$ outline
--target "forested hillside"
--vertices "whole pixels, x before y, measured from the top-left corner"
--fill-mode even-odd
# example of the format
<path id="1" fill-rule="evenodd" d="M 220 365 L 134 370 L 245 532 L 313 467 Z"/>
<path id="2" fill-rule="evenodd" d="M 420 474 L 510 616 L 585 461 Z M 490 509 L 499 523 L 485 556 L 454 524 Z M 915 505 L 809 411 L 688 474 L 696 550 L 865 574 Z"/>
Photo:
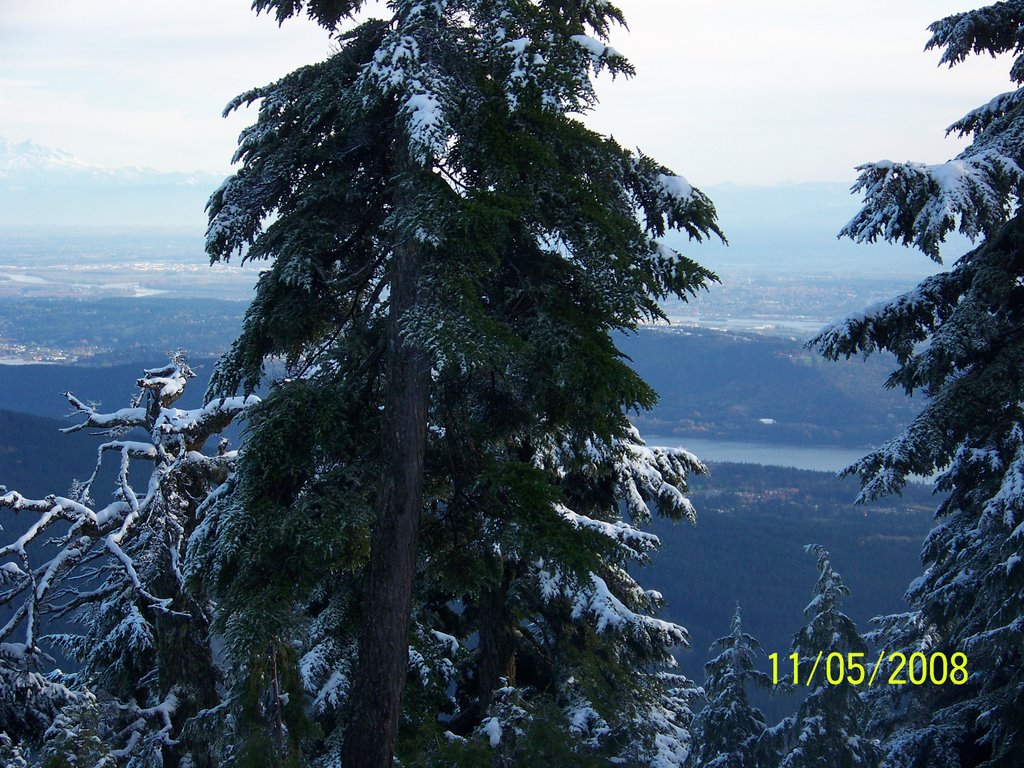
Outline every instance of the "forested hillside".
<path id="1" fill-rule="evenodd" d="M 779 443 L 843 445 L 862 447 L 880 443 L 912 418 L 921 406 L 921 399 L 907 398 L 901 391 L 884 389 L 890 366 L 884 357 L 873 358 L 866 364 L 861 361 L 828 361 L 803 348 L 802 340 L 671 327 L 642 329 L 638 335 L 622 339 L 621 346 L 638 372 L 658 391 L 659 399 L 654 411 L 637 416 L 637 424 L 645 433 L 677 436 L 685 444 L 686 436 Z"/>
<path id="2" fill-rule="evenodd" d="M 936 500 L 929 485 L 911 485 L 902 498 L 860 509 L 853 506 L 857 483 L 824 473 L 749 464 L 711 464 L 711 475 L 694 481 L 692 498 L 699 514 L 696 525 L 661 522 L 653 529 L 662 541 L 661 552 L 639 575 L 645 584 L 662 592 L 667 600 L 663 616 L 688 628 L 691 638 L 690 650 L 676 653 L 685 674 L 699 680 L 711 641 L 721 633 L 737 600 L 744 608 L 746 628 L 760 638 L 767 651 L 785 652 L 814 582 L 814 564 L 803 552 L 803 544 L 819 543 L 829 547 L 852 589 L 848 613 L 867 630 L 870 617 L 903 609 L 902 592 L 919 569 L 920 542 L 930 526 Z M 0 482 L 33 498 L 57 490 L 65 493 L 74 479 L 83 479 L 92 471 L 99 439 L 86 433 L 62 434 L 58 430 L 70 423 L 0 410 Z M 8 532 L 25 529 L 31 518 L 14 518 L 8 510 L 0 510 L 0 522 Z M 781 717 L 789 703 L 762 702 L 768 713 Z M 759 667 L 767 670 L 767 658 L 760 658 Z"/>
<path id="3" fill-rule="evenodd" d="M 874 616 L 904 609 L 903 591 L 920 569 L 920 543 L 932 524 L 937 500 L 930 485 L 912 484 L 903 496 L 865 507 L 853 506 L 858 484 L 853 479 L 839 480 L 833 474 L 750 464 L 711 464 L 711 474 L 694 482 L 693 499 L 699 513 L 696 526 L 661 524 L 654 529 L 663 542 L 662 551 L 644 570 L 646 582 L 667 595 L 666 616 L 687 626 L 692 636 L 692 652 L 678 655 L 686 673 L 699 680 L 711 641 L 723 633 L 737 601 L 743 606 L 745 628 L 760 639 L 767 652 L 785 652 L 810 596 L 815 577 L 814 562 L 804 554 L 803 546 L 814 543 L 828 547 L 851 589 L 847 612 L 867 631 Z M 760 660 L 762 670 L 768 668 L 766 659 Z"/>
<path id="4" fill-rule="evenodd" d="M 801 340 L 757 334 L 741 334 L 673 326 L 640 328 L 637 334 L 618 336 L 617 343 L 637 372 L 649 382 L 659 396 L 655 409 L 636 416 L 642 433 L 677 437 L 684 445 L 686 436 L 774 443 L 842 445 L 864 447 L 882 442 L 916 413 L 922 401 L 882 387 L 889 369 L 885 360 L 827 362 L 803 347 Z M 191 316 L 189 324 L 162 326 L 163 304 L 141 298 L 83 304 L 56 320 L 49 306 L 31 307 L 17 304 L 0 308 L 0 317 L 11 328 L 19 312 L 29 320 L 17 330 L 24 340 L 49 339 L 58 346 L 73 338 L 89 338 L 100 348 L 119 349 L 72 365 L 42 366 L 0 366 L 0 408 L 56 417 L 67 412 L 59 393 L 65 388 L 109 399 L 116 393 L 131 394 L 126 384 L 139 368 L 155 364 L 168 350 L 184 347 L 200 380 L 194 390 L 204 389 L 216 361 L 208 353 L 223 348 L 240 322 L 238 303 L 205 301 L 183 302 L 177 311 Z M 150 336 L 140 335 L 134 348 L 120 349 L 117 337 L 124 314 L 134 317 Z M 200 393 L 193 391 L 186 395 L 195 401 Z"/>
<path id="5" fill-rule="evenodd" d="M 58 429 L 69 426 L 66 422 L 0 409 L 0 484 L 32 496 L 44 495 L 56 489 L 67 490 L 73 479 L 86 477 L 91 473 L 96 454 L 96 440 L 84 434 L 64 435 Z M 6 516 L 9 512 L 2 510 L 0 515 Z"/>

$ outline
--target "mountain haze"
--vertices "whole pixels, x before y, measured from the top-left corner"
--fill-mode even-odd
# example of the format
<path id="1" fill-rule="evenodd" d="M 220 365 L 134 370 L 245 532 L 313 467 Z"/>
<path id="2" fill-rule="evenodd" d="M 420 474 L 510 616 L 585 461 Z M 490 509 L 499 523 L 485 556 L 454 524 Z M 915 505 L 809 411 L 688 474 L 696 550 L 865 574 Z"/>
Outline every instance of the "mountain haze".
<path id="1" fill-rule="evenodd" d="M 223 180 L 223 175 L 199 171 L 192 173 L 167 173 L 145 168 L 106 168 L 92 164 L 61 150 L 45 147 L 30 141 L 16 143 L 0 136 L 0 227 L 125 226 L 185 227 L 201 230 L 206 220 L 204 210 L 207 199 Z"/>
<path id="2" fill-rule="evenodd" d="M 713 201 L 729 243 L 689 243 L 678 235 L 666 237 L 670 245 L 718 270 L 738 270 L 755 273 L 777 271 L 842 274 L 846 272 L 924 276 L 939 268 L 922 254 L 887 244 L 862 245 L 836 236 L 859 208 L 859 197 L 850 193 L 851 180 L 778 184 L 773 186 L 713 185 L 705 189 Z M 149 226 L 193 228 L 200 232 L 206 225 L 205 206 L 211 194 L 225 180 L 222 174 L 200 171 L 192 173 L 167 173 L 144 168 L 106 168 L 88 163 L 65 152 L 28 141 L 15 143 L 0 136 L 0 227 L 105 226 Z M 947 263 L 970 247 L 965 238 L 952 238 L 945 251 Z"/>

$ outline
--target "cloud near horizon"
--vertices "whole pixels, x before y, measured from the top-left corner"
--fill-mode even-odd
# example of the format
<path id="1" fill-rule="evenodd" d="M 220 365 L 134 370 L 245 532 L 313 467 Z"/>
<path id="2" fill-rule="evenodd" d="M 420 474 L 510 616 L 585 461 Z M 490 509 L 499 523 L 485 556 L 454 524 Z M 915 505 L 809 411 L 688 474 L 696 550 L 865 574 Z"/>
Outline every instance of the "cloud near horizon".
<path id="1" fill-rule="evenodd" d="M 788 0 L 767 4 L 754 0 L 679 2 L 675 0 L 620 0 L 630 29 L 614 31 L 612 43 L 635 63 L 639 74 L 630 81 L 600 82 L 601 104 L 587 120 L 594 128 L 643 149 L 701 186 L 729 181 L 747 185 L 812 180 L 853 180 L 855 164 L 887 157 L 935 162 L 954 155 L 963 144 L 942 138 L 945 127 L 973 107 L 1010 88 L 1006 60 L 972 60 L 951 71 L 936 67 L 938 52 L 921 53 L 930 21 L 965 8 L 950 0 L 869 0 L 855 5 Z M 329 54 L 331 43 L 326 33 L 302 18 L 279 26 L 269 16 L 256 17 L 242 1 L 183 0 L 167 5 L 110 0 L 71 4 L 56 0 L 13 0 L 0 11 L 0 135 L 61 149 L 94 165 L 227 173 L 239 131 L 254 118 L 252 112 L 220 118 L 224 104 L 234 95 Z"/>

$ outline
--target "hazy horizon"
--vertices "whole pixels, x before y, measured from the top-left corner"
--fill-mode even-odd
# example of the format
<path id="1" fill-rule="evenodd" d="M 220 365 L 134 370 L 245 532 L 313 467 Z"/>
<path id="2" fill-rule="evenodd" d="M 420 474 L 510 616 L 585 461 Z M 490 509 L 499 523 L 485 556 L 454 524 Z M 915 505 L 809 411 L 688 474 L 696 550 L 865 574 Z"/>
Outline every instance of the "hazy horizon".
<path id="1" fill-rule="evenodd" d="M 801 0 L 675 3 L 671 0 L 619 0 L 629 26 L 612 30 L 610 42 L 636 66 L 637 76 L 627 81 L 598 78 L 599 105 L 585 119 L 591 127 L 643 150 L 702 188 L 730 181 L 747 186 L 820 180 L 853 181 L 857 164 L 883 159 L 941 162 L 957 154 L 964 141 L 944 138 L 944 129 L 968 111 L 1011 87 L 1007 58 L 975 57 L 952 70 L 938 66 L 939 51 L 922 52 L 930 22 L 965 8 L 955 0 L 906 0 L 899 4 L 870 0 L 856 5 L 814 4 Z M 216 3 L 188 0 L 165 6 L 106 0 L 69 5 L 58 0 L 11 0 L 0 12 L 0 135 L 62 149 L 92 166 L 151 168 L 162 171 L 228 173 L 239 131 L 256 117 L 253 107 L 222 120 L 223 106 L 237 94 L 327 57 L 334 44 L 326 32 L 302 17 L 278 26 L 272 17 L 253 15 L 247 2 Z M 380 4 L 367 3 L 369 14 Z"/>

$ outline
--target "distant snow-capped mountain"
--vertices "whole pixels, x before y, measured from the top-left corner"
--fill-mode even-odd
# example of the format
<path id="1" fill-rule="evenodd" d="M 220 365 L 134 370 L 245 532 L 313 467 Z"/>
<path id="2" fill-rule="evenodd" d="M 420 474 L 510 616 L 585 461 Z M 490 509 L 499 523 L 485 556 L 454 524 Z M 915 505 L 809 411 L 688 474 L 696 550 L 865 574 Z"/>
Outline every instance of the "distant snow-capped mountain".
<path id="1" fill-rule="evenodd" d="M 16 143 L 0 135 L 0 179 L 13 177 L 31 181 L 33 174 L 43 174 L 47 183 L 61 182 L 60 176 L 64 175 L 67 182 L 78 184 L 84 181 L 103 181 L 116 183 L 175 184 L 207 184 L 212 180 L 221 181 L 223 176 L 207 172 L 165 172 L 143 167 L 121 167 L 111 168 L 87 162 L 63 150 L 47 147 L 28 140 Z"/>
<path id="2" fill-rule="evenodd" d="M 35 143 L 29 140 L 17 143 L 13 142 L 5 137 L 0 136 L 0 174 L 38 170 L 53 171 L 82 171 L 99 170 L 98 166 L 92 165 L 60 149 L 52 149 Z"/>
<path id="3" fill-rule="evenodd" d="M 164 172 L 136 167 L 109 168 L 87 162 L 65 151 L 44 146 L 30 140 L 14 142 L 0 135 L 0 226 L 53 226 L 74 225 L 103 226 L 163 226 L 201 228 L 205 225 L 204 207 L 209 196 L 223 181 L 222 175 L 205 172 Z"/>

